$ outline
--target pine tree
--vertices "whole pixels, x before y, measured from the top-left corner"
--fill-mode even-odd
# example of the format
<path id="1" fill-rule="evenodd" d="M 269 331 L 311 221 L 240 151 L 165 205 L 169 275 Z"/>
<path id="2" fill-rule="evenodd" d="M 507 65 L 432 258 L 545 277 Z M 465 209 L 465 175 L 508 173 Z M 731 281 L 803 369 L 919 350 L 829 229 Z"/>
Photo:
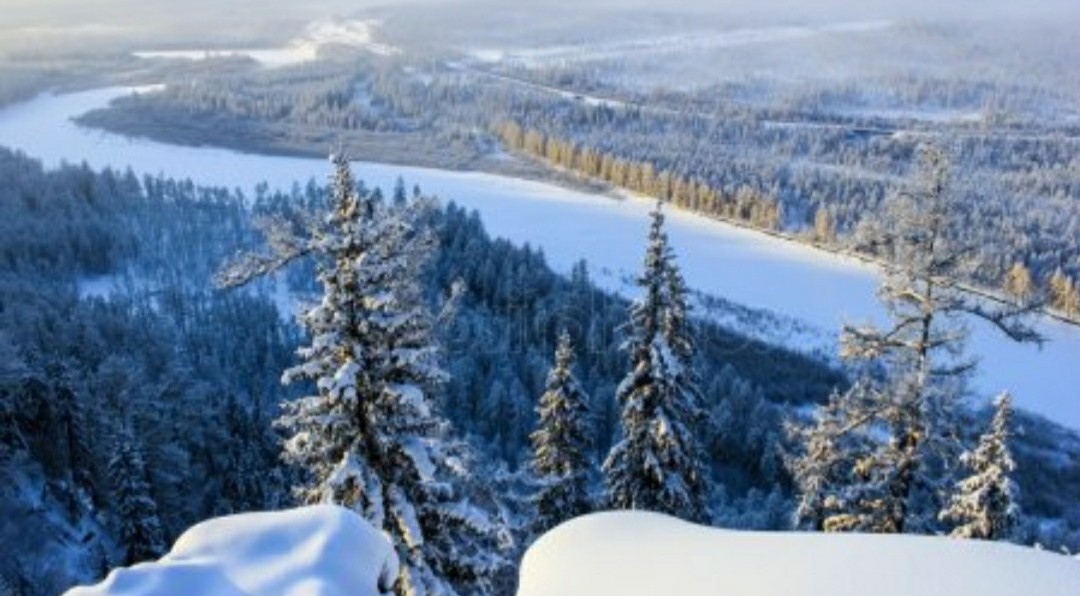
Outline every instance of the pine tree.
<path id="1" fill-rule="evenodd" d="M 113 491 L 116 518 L 120 527 L 120 537 L 125 549 L 124 564 L 129 565 L 161 556 L 167 550 L 155 500 L 151 497 L 146 468 L 142 454 L 130 429 L 124 426 L 117 434 L 112 455 L 108 463 L 108 475 Z"/>
<path id="2" fill-rule="evenodd" d="M 819 243 L 826 244 L 832 243 L 836 240 L 836 236 L 833 218 L 826 206 L 819 206 L 815 213 L 814 220 L 814 240 Z"/>
<path id="3" fill-rule="evenodd" d="M 798 498 L 793 521 L 797 529 L 831 532 L 894 533 L 897 513 L 894 509 L 896 500 L 890 498 L 888 479 L 895 470 L 889 457 L 894 443 L 889 441 L 890 428 L 887 420 L 880 418 L 883 403 L 888 403 L 889 396 L 876 381 L 864 377 L 844 393 L 836 393 L 819 409 L 814 425 L 795 429 L 794 436 L 803 451 L 789 463 Z"/>
<path id="4" fill-rule="evenodd" d="M 824 520 L 822 529 L 827 532 L 900 533 L 915 526 L 908 502 L 914 502 L 915 488 L 907 499 L 896 499 L 894 492 L 896 472 L 909 469 L 894 463 L 904 456 L 895 453 L 896 441 L 888 441 L 874 450 L 865 450 L 850 458 L 853 467 L 840 479 L 839 486 L 830 499 L 830 510 Z M 888 425 L 878 425 L 874 428 L 881 433 L 888 432 Z M 870 433 L 857 433 L 863 436 Z"/>
<path id="5" fill-rule="evenodd" d="M 95 484 L 94 447 L 92 440 L 93 413 L 88 407 L 83 396 L 76 393 L 67 385 L 62 385 L 57 392 L 57 400 L 66 407 L 66 441 L 69 452 L 68 459 L 74 484 L 80 490 L 92 497 L 95 493 Z"/>
<path id="6" fill-rule="evenodd" d="M 892 318 L 892 325 L 883 329 L 871 326 L 845 328 L 842 338 L 842 355 L 849 359 L 872 361 L 886 366 L 886 378 L 874 416 L 866 418 L 866 424 L 880 424 L 885 439 L 875 453 L 856 464 L 865 482 L 860 501 L 874 505 L 862 514 L 878 520 L 872 524 L 871 531 L 902 532 L 913 529 L 908 524 L 923 514 L 915 509 L 918 494 L 935 494 L 943 480 L 930 465 L 931 461 L 951 459 L 949 435 L 966 382 L 975 364 L 962 355 L 967 330 L 957 317 L 972 316 L 990 323 L 1015 341 L 1042 341 L 1022 318 L 1033 306 L 1009 307 L 992 311 L 985 301 L 970 295 L 960 284 L 973 251 L 950 233 L 958 216 L 948 188 L 949 172 L 946 156 L 937 148 L 923 147 L 921 154 L 921 178 L 913 190 L 891 200 L 887 210 L 888 233 L 880 233 L 874 242 L 888 257 L 879 293 Z"/>
<path id="7" fill-rule="evenodd" d="M 278 488 L 287 485 L 280 477 L 282 470 L 276 465 L 279 458 L 276 453 L 279 441 L 271 426 L 258 407 L 249 412 L 236 398 L 230 398 L 226 404 L 219 424 L 232 440 L 228 444 L 226 451 L 220 454 L 217 474 L 220 478 L 219 496 L 214 504 L 214 514 L 219 516 L 254 510 L 276 509 L 286 498 Z"/>
<path id="8" fill-rule="evenodd" d="M 71 483 L 71 489 L 64 494 L 70 514 L 77 515 L 81 511 L 88 513 L 96 509 L 103 496 L 99 490 L 99 468 L 92 436 L 92 429 L 97 421 L 95 417 L 96 412 L 85 403 L 85 394 L 81 395 L 74 391 L 66 374 L 60 371 L 53 393 L 53 397 L 58 408 L 59 419 L 53 428 L 62 433 L 57 439 L 56 445 L 66 447 L 66 451 L 63 455 Z"/>
<path id="9" fill-rule="evenodd" d="M 590 423 L 589 399 L 572 373 L 574 354 L 569 334 L 564 331 L 560 336 L 555 363 L 548 376 L 546 389 L 537 406 L 539 420 L 537 429 L 531 436 L 533 447 L 533 469 L 539 480 L 540 488 L 534 499 L 538 510 L 533 532 L 540 534 L 564 521 L 590 512 L 593 507 L 589 492 L 590 451 L 592 447 Z"/>
<path id="10" fill-rule="evenodd" d="M 277 424 L 292 434 L 285 444 L 285 460 L 307 473 L 308 481 L 295 490 L 304 503 L 332 502 L 355 510 L 389 535 L 402 563 L 394 591 L 400 594 L 486 593 L 489 579 L 502 563 L 494 544 L 500 526 L 482 509 L 470 503 L 462 490 L 469 478 L 467 446 L 448 437 L 447 423 L 433 411 L 431 392 L 443 379 L 431 333 L 432 319 L 423 302 L 417 280 L 432 239 L 423 226 L 423 202 L 386 206 L 376 192 L 367 192 L 354 183 L 346 157 L 334 156 L 330 212 L 323 225 L 316 225 L 307 238 L 292 238 L 284 233 L 271 235 L 273 254 L 243 257 L 218 276 L 222 285 L 236 285 L 309 253 L 318 259 L 318 278 L 324 293 L 320 302 L 304 312 L 300 320 L 310 334 L 310 343 L 298 351 L 304 362 L 284 372 L 283 381 L 313 380 L 316 392 L 287 403 Z"/>
<path id="11" fill-rule="evenodd" d="M 404 206 L 407 202 L 408 197 L 406 191 L 404 179 L 399 175 L 395 180 L 392 196 L 393 201 L 396 206 Z"/>
<path id="12" fill-rule="evenodd" d="M 1026 303 L 1031 300 L 1034 292 L 1033 280 L 1029 269 L 1023 263 L 1017 262 L 1012 265 L 1005 277 L 1003 286 L 1007 294 L 1021 303 Z"/>
<path id="13" fill-rule="evenodd" d="M 1067 316 L 1074 317 L 1080 315 L 1080 286 L 1058 268 L 1051 277 L 1049 283 L 1050 305 Z"/>
<path id="14" fill-rule="evenodd" d="M 798 530 L 821 531 L 858 524 L 857 520 L 845 516 L 853 509 L 846 501 L 858 497 L 850 492 L 856 462 L 868 449 L 868 442 L 858 428 L 859 413 L 865 405 L 872 390 L 866 383 L 858 383 L 846 392 L 833 394 L 828 401 L 817 410 L 814 424 L 792 428 L 791 433 L 802 449 L 799 455 L 787 462 L 798 498 L 793 518 L 793 526 Z"/>
<path id="15" fill-rule="evenodd" d="M 942 521 L 956 524 L 950 535 L 957 538 L 992 540 L 1007 540 L 1011 538 L 1019 522 L 1018 489 L 1010 476 L 1016 469 L 1008 445 L 1011 434 L 1009 427 L 1012 415 L 1011 398 L 1008 393 L 1000 395 L 995 402 L 995 413 L 991 427 L 980 439 L 977 448 L 964 454 L 961 462 L 971 471 L 971 475 L 957 483 L 947 506 L 941 513 Z"/>
<path id="16" fill-rule="evenodd" d="M 704 521 L 707 516 L 706 498 L 708 489 L 701 467 L 701 450 L 691 428 L 699 421 L 699 395 L 690 361 L 694 348 L 688 332 L 685 288 L 663 229 L 663 215 L 659 204 L 653 212 L 644 272 L 637 281 L 645 294 L 631 306 L 631 335 L 624 347 L 631 357 L 631 370 L 615 392 L 621 408 L 622 439 L 611 450 L 604 465 L 609 504 L 616 508 L 653 510 L 695 521 Z"/>

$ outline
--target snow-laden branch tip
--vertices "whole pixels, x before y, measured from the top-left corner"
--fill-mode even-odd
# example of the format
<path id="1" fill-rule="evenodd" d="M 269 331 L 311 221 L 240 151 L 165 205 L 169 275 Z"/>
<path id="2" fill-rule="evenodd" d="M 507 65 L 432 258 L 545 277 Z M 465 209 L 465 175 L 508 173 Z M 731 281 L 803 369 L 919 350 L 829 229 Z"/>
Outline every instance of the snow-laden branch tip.
<path id="1" fill-rule="evenodd" d="M 215 285 L 220 289 L 228 289 L 241 286 L 280 270 L 291 263 L 316 251 L 317 248 L 309 237 L 295 233 L 291 222 L 276 218 L 260 218 L 255 224 L 265 237 L 268 252 L 252 252 L 239 254 L 225 264 L 215 275 Z"/>
<path id="2" fill-rule="evenodd" d="M 993 325 L 1000 331 L 1012 340 L 1023 343 L 1033 343 L 1040 346 L 1045 342 L 1045 338 L 1028 323 L 1023 319 L 1028 315 L 1038 310 L 1040 304 L 1034 303 L 1018 307 L 990 310 L 973 301 L 963 301 L 955 306 L 954 310 L 974 316 Z"/>

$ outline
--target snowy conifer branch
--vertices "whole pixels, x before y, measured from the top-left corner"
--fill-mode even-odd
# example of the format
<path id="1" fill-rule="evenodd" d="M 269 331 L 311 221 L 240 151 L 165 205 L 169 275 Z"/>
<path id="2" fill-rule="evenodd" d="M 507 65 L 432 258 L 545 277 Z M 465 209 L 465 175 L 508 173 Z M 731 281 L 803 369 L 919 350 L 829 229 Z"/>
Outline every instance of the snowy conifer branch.
<path id="1" fill-rule="evenodd" d="M 309 235 L 303 236 L 293 231 L 293 223 L 283 219 L 263 217 L 256 221 L 256 225 L 263 234 L 267 244 L 268 252 L 253 252 L 240 254 L 225 264 L 215 275 L 215 285 L 220 289 L 228 289 L 241 286 L 273 273 L 314 252 L 316 249 Z"/>

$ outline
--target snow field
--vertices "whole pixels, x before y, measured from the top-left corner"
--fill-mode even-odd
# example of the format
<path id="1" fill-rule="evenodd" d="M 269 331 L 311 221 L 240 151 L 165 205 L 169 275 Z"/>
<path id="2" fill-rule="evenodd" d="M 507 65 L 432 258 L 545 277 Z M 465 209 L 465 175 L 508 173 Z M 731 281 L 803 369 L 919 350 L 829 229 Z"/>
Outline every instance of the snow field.
<path id="1" fill-rule="evenodd" d="M 525 554 L 518 596 L 612 596 L 677 594 L 681 596 L 866 596 L 1070 596 L 1080 593 L 1080 560 L 1010 544 L 918 536 L 799 533 L 738 532 L 695 525 L 656 513 L 621 511 L 589 515 L 567 522 L 541 537 Z M 277 512 L 233 515 L 200 523 L 182 535 L 168 554 L 159 561 L 115 570 L 97 586 L 74 588 L 66 596 L 189 596 L 293 595 L 297 596 L 376 595 L 385 593 L 397 572 L 397 559 L 385 537 L 357 515 L 339 507 L 324 505 Z"/>
<path id="2" fill-rule="evenodd" d="M 1080 594 L 1080 563 L 1076 559 L 1008 544 L 918 536 L 798 533 L 739 532 L 699 526 L 654 513 L 622 511 L 594 514 L 569 521 L 540 538 L 524 556 L 518 596 L 629 596 L 634 595 L 731 596 L 1067 596 Z"/>

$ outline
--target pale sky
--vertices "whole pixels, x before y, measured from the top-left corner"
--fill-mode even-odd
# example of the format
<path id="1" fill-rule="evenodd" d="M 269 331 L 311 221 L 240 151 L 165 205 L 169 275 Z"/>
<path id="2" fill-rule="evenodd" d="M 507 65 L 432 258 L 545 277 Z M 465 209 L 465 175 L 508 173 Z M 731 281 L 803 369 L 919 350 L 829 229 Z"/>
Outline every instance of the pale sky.
<path id="1" fill-rule="evenodd" d="M 349 17 L 374 10 L 381 11 L 406 4 L 428 3 L 465 8 L 471 5 L 474 11 L 452 10 L 447 15 L 473 14 L 490 17 L 492 13 L 520 17 L 529 13 L 550 13 L 556 5 L 560 14 L 588 15 L 594 9 L 632 14 L 640 11 L 644 18 L 656 13 L 711 13 L 727 18 L 749 17 L 760 21 L 793 22 L 818 19 L 841 20 L 889 18 L 929 20 L 967 18 L 1008 22 L 1030 19 L 1044 19 L 1058 24 L 1076 22 L 1080 28 L 1080 0 L 428 0 L 0 0 L 0 32 L 31 39 L 36 35 L 132 36 L 152 39 L 158 34 L 182 39 L 192 36 L 240 37 L 267 32 L 268 28 L 333 16 Z M 436 12 L 426 20 L 436 24 L 442 13 Z"/>

